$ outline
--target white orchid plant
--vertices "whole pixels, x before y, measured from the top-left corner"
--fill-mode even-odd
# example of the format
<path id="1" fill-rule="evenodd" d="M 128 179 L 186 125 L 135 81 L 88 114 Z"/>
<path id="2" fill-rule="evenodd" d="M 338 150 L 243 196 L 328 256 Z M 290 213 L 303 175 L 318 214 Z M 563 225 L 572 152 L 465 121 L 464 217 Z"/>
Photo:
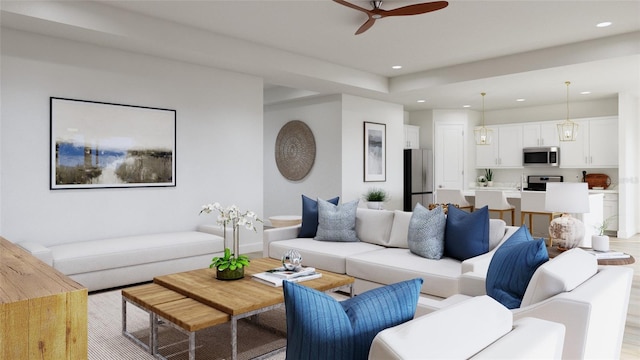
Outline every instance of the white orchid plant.
<path id="1" fill-rule="evenodd" d="M 225 208 L 217 202 L 216 203 L 203 205 L 200 214 L 204 213 L 208 214 L 214 212 L 218 213 L 216 224 L 223 226 L 223 232 L 226 246 L 226 228 L 229 223 L 232 227 L 233 231 L 233 253 L 229 248 L 225 248 L 224 257 L 214 257 L 209 268 L 215 268 L 221 271 L 226 269 L 235 270 L 249 265 L 249 258 L 245 255 L 239 255 L 239 229 L 241 226 L 249 230 L 257 231 L 256 226 L 256 222 L 264 222 L 252 211 L 248 211 L 242 212 L 235 204 Z"/>

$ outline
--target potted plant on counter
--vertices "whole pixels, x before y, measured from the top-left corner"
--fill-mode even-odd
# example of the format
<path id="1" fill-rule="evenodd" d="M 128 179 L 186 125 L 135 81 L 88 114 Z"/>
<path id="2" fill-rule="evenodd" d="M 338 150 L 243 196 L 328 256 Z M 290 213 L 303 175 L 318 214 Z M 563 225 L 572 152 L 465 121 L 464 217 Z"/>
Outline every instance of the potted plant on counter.
<path id="1" fill-rule="evenodd" d="M 487 182 L 487 186 L 489 187 L 493 186 L 493 173 L 491 169 L 485 169 L 485 177 Z"/>
<path id="2" fill-rule="evenodd" d="M 379 210 L 383 208 L 382 204 L 389 199 L 389 196 L 385 189 L 379 188 L 370 188 L 363 196 L 367 203 L 368 208 L 373 209 Z"/>

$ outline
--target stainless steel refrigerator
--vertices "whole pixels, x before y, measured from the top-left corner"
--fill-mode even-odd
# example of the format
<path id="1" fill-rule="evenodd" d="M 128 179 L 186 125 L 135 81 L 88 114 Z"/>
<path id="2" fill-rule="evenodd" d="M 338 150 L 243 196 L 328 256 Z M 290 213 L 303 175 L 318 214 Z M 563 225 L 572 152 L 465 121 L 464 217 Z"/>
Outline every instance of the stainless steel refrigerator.
<path id="1" fill-rule="evenodd" d="M 404 211 L 412 211 L 417 203 L 420 203 L 426 207 L 433 202 L 433 154 L 431 149 L 404 149 Z"/>

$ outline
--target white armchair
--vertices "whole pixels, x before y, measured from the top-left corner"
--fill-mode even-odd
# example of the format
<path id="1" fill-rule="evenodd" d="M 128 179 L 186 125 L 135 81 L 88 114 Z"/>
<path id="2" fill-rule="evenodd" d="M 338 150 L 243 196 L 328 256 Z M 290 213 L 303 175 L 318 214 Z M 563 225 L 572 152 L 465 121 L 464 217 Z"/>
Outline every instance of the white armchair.
<path id="1" fill-rule="evenodd" d="M 527 288 L 520 308 L 511 310 L 515 320 L 530 317 L 558 322 L 564 324 L 566 329 L 563 358 L 571 359 L 592 358 L 619 358 L 621 349 L 633 275 L 633 269 L 620 266 L 608 266 L 598 267 L 596 258 L 581 249 L 577 248 L 563 253 L 539 267 L 534 274 Z M 485 280 L 467 272 L 460 281 L 460 293 L 440 301 L 432 299 L 420 298 L 418 306 L 417 314 L 427 314 L 465 300 L 472 296 L 479 296 Z"/>

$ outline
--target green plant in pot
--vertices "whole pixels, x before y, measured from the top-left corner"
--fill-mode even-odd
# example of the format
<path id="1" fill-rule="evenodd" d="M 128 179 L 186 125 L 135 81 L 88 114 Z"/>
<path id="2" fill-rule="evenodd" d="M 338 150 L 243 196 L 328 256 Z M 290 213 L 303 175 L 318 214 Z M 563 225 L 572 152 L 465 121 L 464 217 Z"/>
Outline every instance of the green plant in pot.
<path id="1" fill-rule="evenodd" d="M 374 188 L 369 189 L 363 196 L 367 202 L 367 206 L 372 209 L 382 209 L 382 204 L 389 199 L 389 196 L 385 189 L 379 188 Z"/>
<path id="2" fill-rule="evenodd" d="M 216 277 L 221 280 L 236 280 L 244 277 L 244 268 L 249 266 L 250 260 L 246 255 L 239 254 L 239 236 L 240 226 L 250 230 L 256 231 L 255 222 L 262 222 L 253 211 L 247 211 L 243 212 L 235 205 L 224 208 L 218 203 L 203 205 L 200 214 L 218 211 L 217 224 L 222 226 L 222 230 L 225 246 L 224 255 L 221 257 L 214 257 L 209 268 L 216 268 Z M 231 224 L 233 237 L 233 251 L 226 246 L 227 224 Z"/>
<path id="3" fill-rule="evenodd" d="M 487 186 L 492 186 L 493 184 L 493 173 L 491 169 L 485 169 L 485 174 L 484 176 L 487 182 Z"/>
<path id="4" fill-rule="evenodd" d="M 609 236 L 604 234 L 608 228 L 615 215 L 612 216 L 604 220 L 594 227 L 597 233 L 597 234 L 592 235 L 591 239 L 592 241 L 592 248 L 597 251 L 609 251 Z"/>

